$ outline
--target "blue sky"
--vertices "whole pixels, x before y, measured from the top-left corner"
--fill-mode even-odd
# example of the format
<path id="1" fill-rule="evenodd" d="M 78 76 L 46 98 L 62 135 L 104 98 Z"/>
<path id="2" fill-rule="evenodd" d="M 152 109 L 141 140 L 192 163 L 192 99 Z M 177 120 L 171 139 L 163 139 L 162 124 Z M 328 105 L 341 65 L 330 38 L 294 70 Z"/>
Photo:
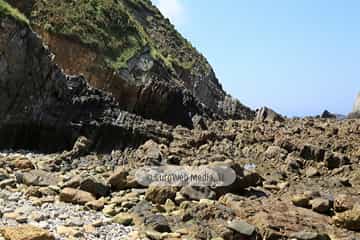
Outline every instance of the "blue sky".
<path id="1" fill-rule="evenodd" d="M 164 15 L 170 18 L 176 27 L 209 60 L 225 90 L 245 104 L 253 108 L 266 105 L 288 116 L 299 116 L 319 114 L 325 109 L 338 113 L 346 114 L 352 110 L 353 103 L 360 87 L 360 1 L 354 0 L 225 0 L 218 1 L 205 0 L 154 0 Z"/>

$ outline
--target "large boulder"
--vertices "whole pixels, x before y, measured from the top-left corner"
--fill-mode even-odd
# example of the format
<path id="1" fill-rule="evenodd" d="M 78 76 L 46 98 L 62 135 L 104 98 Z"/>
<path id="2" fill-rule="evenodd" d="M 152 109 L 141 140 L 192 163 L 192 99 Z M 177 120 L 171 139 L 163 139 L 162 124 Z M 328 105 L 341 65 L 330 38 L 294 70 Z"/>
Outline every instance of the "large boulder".
<path id="1" fill-rule="evenodd" d="M 304 144 L 301 148 L 300 152 L 300 156 L 306 160 L 314 160 L 319 162 L 324 160 L 324 158 L 326 151 L 323 149 L 317 146 L 310 144 Z"/>
<path id="2" fill-rule="evenodd" d="M 263 182 L 264 179 L 257 172 L 253 171 L 247 170 L 238 164 L 231 161 L 227 161 L 229 162 L 215 162 L 210 164 L 209 166 L 212 167 L 226 167 L 230 168 L 235 172 L 236 176 L 234 181 L 230 185 L 213 187 L 213 189 L 219 197 L 227 193 L 233 193 L 238 194 L 243 192 L 246 188 L 253 187 L 261 186 Z"/>
<path id="3" fill-rule="evenodd" d="M 133 188 L 140 187 L 140 185 L 137 181 L 133 171 L 127 167 L 120 167 L 114 171 L 115 172 L 111 174 L 107 180 L 107 185 L 109 185 L 110 186 L 112 190 L 116 191 L 125 190 Z"/>
<path id="4" fill-rule="evenodd" d="M 327 110 L 325 110 L 320 116 L 320 118 L 331 119 L 335 119 L 337 118 L 336 114 L 334 114 L 330 112 Z"/>
<path id="5" fill-rule="evenodd" d="M 60 201 L 76 204 L 83 205 L 89 202 L 92 202 L 96 200 L 96 199 L 91 193 L 84 191 L 76 189 L 68 188 L 66 188 L 62 190 L 60 194 Z"/>
<path id="6" fill-rule="evenodd" d="M 168 186 L 163 186 L 165 187 L 159 186 L 150 186 L 147 190 L 145 195 L 145 199 L 152 202 L 156 204 L 165 204 L 165 203 L 168 199 L 173 200 L 175 199 L 176 195 L 177 192 L 175 188 Z"/>
<path id="7" fill-rule="evenodd" d="M 49 231 L 34 226 L 28 225 L 24 225 L 22 226 L 7 226 L 0 228 L 0 232 L 6 240 L 55 240 L 55 237 L 48 232 Z"/>
<path id="8" fill-rule="evenodd" d="M 255 120 L 261 122 L 267 121 L 270 122 L 274 122 L 279 121 L 277 122 L 282 122 L 285 120 L 281 115 L 277 113 L 273 110 L 267 107 L 262 107 L 256 111 L 256 115 Z"/>
<path id="9" fill-rule="evenodd" d="M 88 177 L 84 179 L 80 182 L 79 190 L 80 189 L 90 193 L 96 197 L 99 198 L 108 196 L 110 193 L 110 189 L 101 179 L 94 177 Z"/>
<path id="10" fill-rule="evenodd" d="M 47 172 L 40 170 L 33 170 L 23 173 L 19 172 L 15 174 L 18 182 L 30 186 L 49 186 L 53 185 L 53 186 L 57 185 L 59 181 L 59 177 L 56 174 Z"/>
<path id="11" fill-rule="evenodd" d="M 195 200 L 198 201 L 202 199 L 216 199 L 216 194 L 210 187 L 184 186 L 181 190 L 181 194 L 187 198 L 191 200 Z"/>
<path id="12" fill-rule="evenodd" d="M 333 220 L 336 225 L 341 227 L 347 229 L 355 231 L 360 231 L 360 208 L 359 206 L 355 206 L 354 208 L 341 213 L 337 213 L 333 218 Z"/>

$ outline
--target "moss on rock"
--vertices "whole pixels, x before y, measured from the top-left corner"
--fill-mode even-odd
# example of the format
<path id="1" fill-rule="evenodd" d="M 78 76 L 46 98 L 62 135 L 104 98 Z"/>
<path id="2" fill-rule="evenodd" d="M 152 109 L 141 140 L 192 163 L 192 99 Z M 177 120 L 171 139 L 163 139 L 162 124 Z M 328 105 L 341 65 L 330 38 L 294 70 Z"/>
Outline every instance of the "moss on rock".
<path id="1" fill-rule="evenodd" d="M 29 24 L 29 20 L 21 13 L 15 8 L 14 8 L 8 4 L 8 3 L 3 0 L 0 0 L 0 17 L 8 16 L 13 18 L 22 23 Z"/>

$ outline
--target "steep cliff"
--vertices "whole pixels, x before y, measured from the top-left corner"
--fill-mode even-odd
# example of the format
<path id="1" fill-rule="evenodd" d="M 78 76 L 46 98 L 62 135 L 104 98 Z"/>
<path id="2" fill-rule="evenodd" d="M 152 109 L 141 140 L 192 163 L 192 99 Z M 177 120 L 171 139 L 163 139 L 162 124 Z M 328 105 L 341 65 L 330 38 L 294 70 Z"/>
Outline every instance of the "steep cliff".
<path id="1" fill-rule="evenodd" d="M 24 1 L 20 0 L 8 0 L 8 2 L 27 15 L 33 28 L 38 32 L 55 55 L 55 62 L 61 66 L 67 74 L 84 75 L 89 81 L 91 86 L 110 92 L 118 101 L 122 109 L 147 117 L 173 124 L 180 124 L 191 126 L 191 117 L 197 114 L 214 118 L 241 118 L 250 119 L 254 117 L 254 112 L 226 94 L 206 59 L 192 47 L 190 43 L 181 36 L 170 23 L 149 0 L 75 0 L 61 1 L 49 0 L 45 1 L 41 0 Z"/>
<path id="2" fill-rule="evenodd" d="M 66 75 L 53 61 L 53 56 L 43 44 L 41 39 L 29 28 L 26 18 L 0 0 L 0 117 L 0 148 L 33 149 L 49 152 L 71 148 L 78 137 L 85 136 L 93 141 L 92 149 L 102 151 L 108 151 L 130 145 L 137 145 L 142 143 L 147 139 L 156 137 L 160 142 L 170 138 L 166 130 L 171 128 L 159 122 L 147 120 L 120 110 L 118 102 L 106 93 L 89 86 L 83 77 L 71 76 Z"/>

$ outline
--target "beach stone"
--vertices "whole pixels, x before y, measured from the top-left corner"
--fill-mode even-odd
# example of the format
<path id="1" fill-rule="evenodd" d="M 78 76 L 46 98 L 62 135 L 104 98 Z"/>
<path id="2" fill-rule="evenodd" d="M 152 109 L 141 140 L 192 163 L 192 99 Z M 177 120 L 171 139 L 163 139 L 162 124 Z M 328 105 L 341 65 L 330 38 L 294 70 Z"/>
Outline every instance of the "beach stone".
<path id="1" fill-rule="evenodd" d="M 9 226 L 0 228 L 0 232 L 6 240 L 55 240 L 55 237 L 52 235 L 46 230 L 36 227 L 29 225 L 22 225 L 24 226 L 19 226 L 11 227 Z"/>

